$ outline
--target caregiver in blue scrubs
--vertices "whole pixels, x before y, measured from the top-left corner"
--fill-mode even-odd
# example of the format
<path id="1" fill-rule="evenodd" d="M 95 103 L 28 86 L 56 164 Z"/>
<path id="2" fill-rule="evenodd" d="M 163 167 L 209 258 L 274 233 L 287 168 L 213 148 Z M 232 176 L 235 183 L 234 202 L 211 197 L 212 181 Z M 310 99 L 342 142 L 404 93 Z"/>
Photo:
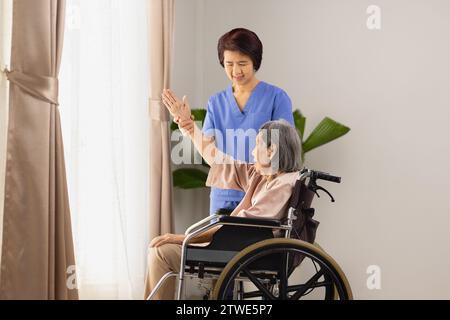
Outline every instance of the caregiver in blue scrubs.
<path id="1" fill-rule="evenodd" d="M 219 61 L 231 83 L 225 90 L 219 92 L 211 97 L 208 102 L 206 118 L 202 129 L 205 135 L 214 136 L 217 147 L 222 151 L 232 156 L 236 159 L 248 162 L 254 162 L 251 153 L 254 147 L 255 137 L 260 127 L 268 121 L 273 120 L 284 119 L 293 125 L 292 104 L 290 99 L 286 92 L 279 88 L 256 78 L 256 72 L 260 69 L 263 52 L 263 46 L 257 35 L 252 31 L 242 28 L 238 28 L 230 31 L 220 38 L 218 44 L 218 53 Z M 218 209 L 224 208 L 232 210 L 237 206 L 244 196 L 243 192 L 236 190 L 226 190 L 212 187 L 210 197 L 210 214 L 215 214 Z M 187 103 L 186 97 L 182 102 Z"/>
<path id="2" fill-rule="evenodd" d="M 284 119 L 294 125 L 291 100 L 285 91 L 273 85 L 267 83 L 256 78 L 256 73 L 261 66 L 263 51 L 263 45 L 255 33 L 247 29 L 240 28 L 232 30 L 221 37 L 218 43 L 218 53 L 219 61 L 231 83 L 226 89 L 212 96 L 208 102 L 207 113 L 203 128 L 205 134 L 214 134 L 215 130 L 219 130 L 222 139 L 218 139 L 216 133 L 216 144 L 222 151 L 231 155 L 236 159 L 248 162 L 253 162 L 251 151 L 254 147 L 254 140 L 250 136 L 255 132 L 266 122 L 272 120 Z M 241 191 L 212 188 L 210 196 L 210 214 L 214 214 L 219 208 L 235 209 L 245 194 Z"/>

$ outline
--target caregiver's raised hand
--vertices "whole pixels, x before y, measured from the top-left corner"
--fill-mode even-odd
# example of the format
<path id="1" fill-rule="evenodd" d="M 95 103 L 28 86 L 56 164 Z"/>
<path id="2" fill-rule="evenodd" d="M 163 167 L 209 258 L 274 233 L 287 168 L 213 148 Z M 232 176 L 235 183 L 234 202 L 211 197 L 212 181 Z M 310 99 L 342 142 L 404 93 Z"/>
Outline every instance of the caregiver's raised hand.
<path id="1" fill-rule="evenodd" d="M 173 117 L 179 119 L 179 121 L 190 119 L 191 115 L 191 110 L 186 96 L 185 95 L 181 101 L 170 89 L 164 89 L 162 96 L 162 101 Z"/>

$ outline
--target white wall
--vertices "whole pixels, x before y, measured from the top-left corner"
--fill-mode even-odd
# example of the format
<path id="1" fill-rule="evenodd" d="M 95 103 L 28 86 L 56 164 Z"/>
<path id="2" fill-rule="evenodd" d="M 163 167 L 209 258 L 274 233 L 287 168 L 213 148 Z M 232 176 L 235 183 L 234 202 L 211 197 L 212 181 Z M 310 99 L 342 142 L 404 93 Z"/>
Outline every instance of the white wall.
<path id="1" fill-rule="evenodd" d="M 204 106 L 209 95 L 225 87 L 227 80 L 217 61 L 216 44 L 220 35 L 232 28 L 242 26 L 252 29 L 259 35 L 265 46 L 264 59 L 259 79 L 281 86 L 290 94 L 295 108 L 300 108 L 308 119 L 307 134 L 325 115 L 349 125 L 353 129 L 347 136 L 306 155 L 309 167 L 331 172 L 343 176 L 342 185 L 327 185 L 338 201 L 334 204 L 327 202 L 325 197 L 316 201 L 316 218 L 321 221 L 317 240 L 340 264 L 348 276 L 356 298 L 364 299 L 421 298 L 450 298 L 450 234 L 450 200 L 447 193 L 450 188 L 450 143 L 446 139 L 450 134 L 450 57 L 450 2 L 443 0 L 408 0 L 387 1 L 343 0 L 339 1 L 313 0 L 226 0 L 177 0 L 176 51 L 173 87 L 180 95 L 188 93 L 195 106 Z M 199 214 L 192 203 L 205 201 L 200 191 L 186 192 L 178 190 L 176 200 L 177 215 L 186 223 L 197 219 Z M 369 290 L 366 285 L 366 267 L 377 264 L 381 269 L 381 290 Z M 373 4 L 381 8 L 381 30 L 371 31 L 366 27 L 367 7 Z M 190 207 L 181 213 L 180 208 Z"/>

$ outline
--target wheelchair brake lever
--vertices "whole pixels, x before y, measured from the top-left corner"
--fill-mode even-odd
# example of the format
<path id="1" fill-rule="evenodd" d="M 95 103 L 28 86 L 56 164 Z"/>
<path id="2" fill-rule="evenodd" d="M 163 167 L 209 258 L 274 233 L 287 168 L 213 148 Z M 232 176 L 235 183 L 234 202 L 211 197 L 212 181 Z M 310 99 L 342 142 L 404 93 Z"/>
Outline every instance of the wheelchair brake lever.
<path id="1" fill-rule="evenodd" d="M 317 185 L 315 185 L 315 189 L 314 191 L 318 197 L 320 197 L 317 191 L 317 190 L 321 190 L 325 192 L 331 199 L 331 202 L 335 202 L 335 199 L 334 198 L 329 191 L 322 187 Z"/>
<path id="2" fill-rule="evenodd" d="M 313 179 L 312 181 L 311 179 L 308 185 L 308 188 L 316 194 L 319 199 L 321 197 L 317 191 L 320 190 L 324 191 L 331 199 L 331 202 L 335 202 L 335 200 L 334 198 L 329 191 L 322 187 L 316 184 L 316 181 Z"/>

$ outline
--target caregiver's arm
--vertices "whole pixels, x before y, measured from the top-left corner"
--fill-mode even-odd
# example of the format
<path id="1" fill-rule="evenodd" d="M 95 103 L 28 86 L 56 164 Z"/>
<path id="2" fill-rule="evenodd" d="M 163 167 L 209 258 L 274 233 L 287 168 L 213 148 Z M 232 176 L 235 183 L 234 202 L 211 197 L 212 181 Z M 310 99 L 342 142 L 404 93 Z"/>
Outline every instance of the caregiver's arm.
<path id="1" fill-rule="evenodd" d="M 212 165 L 218 152 L 221 152 L 215 147 L 214 139 L 203 134 L 200 128 L 195 123 L 191 117 L 191 111 L 186 96 L 184 96 L 182 101 L 178 99 L 174 93 L 170 90 L 164 90 L 162 96 L 163 103 L 177 122 L 180 128 L 187 132 L 195 147 L 208 164 Z"/>

